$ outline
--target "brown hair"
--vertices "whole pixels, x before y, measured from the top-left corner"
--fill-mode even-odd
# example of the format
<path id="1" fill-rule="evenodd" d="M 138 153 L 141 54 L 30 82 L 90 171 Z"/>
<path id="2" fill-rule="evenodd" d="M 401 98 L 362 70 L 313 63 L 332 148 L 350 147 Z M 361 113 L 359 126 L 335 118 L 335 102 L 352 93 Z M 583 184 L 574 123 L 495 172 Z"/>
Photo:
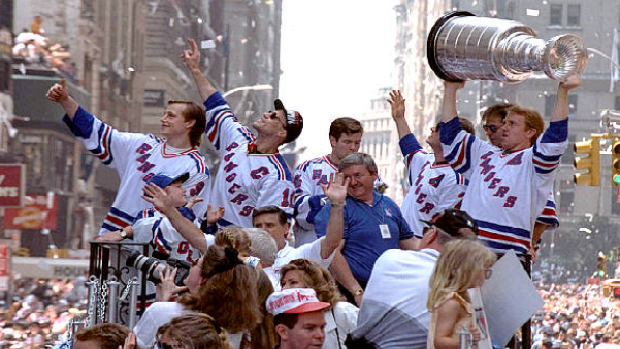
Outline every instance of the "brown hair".
<path id="1" fill-rule="evenodd" d="M 98 342 L 101 348 L 102 349 L 118 349 L 119 346 L 123 346 L 126 338 L 130 332 L 130 329 L 122 325 L 114 323 L 102 323 L 79 331 L 76 335 L 76 340 L 82 342 L 91 341 Z"/>
<path id="2" fill-rule="evenodd" d="M 197 294 L 182 298 L 180 301 L 190 309 L 202 312 L 213 316 L 228 332 L 233 333 L 252 329 L 257 322 L 261 321 L 262 316 L 256 288 L 258 277 L 254 267 L 242 263 L 236 255 L 237 251 L 228 247 L 212 245 L 207 250 L 204 256 L 201 271 L 201 276 L 205 281 L 201 285 Z"/>
<path id="3" fill-rule="evenodd" d="M 185 121 L 190 121 L 194 120 L 195 122 L 191 129 L 189 133 L 190 144 L 194 147 L 198 147 L 200 145 L 202 136 L 206 129 L 206 117 L 204 108 L 196 103 L 188 101 L 184 101 L 170 100 L 166 105 L 177 104 L 181 104 L 185 105 L 185 110 L 184 108 L 183 114 Z"/>
<path id="4" fill-rule="evenodd" d="M 247 232 L 242 229 L 242 228 L 234 226 L 229 226 L 219 230 L 215 237 L 215 244 L 225 247 L 230 247 L 235 249 L 241 253 L 245 252 L 250 254 L 251 248 L 251 240 Z"/>
<path id="5" fill-rule="evenodd" d="M 251 339 L 251 349 L 273 348 L 277 344 L 278 340 L 277 333 L 276 335 L 273 315 L 266 310 L 266 301 L 269 295 L 274 291 L 273 286 L 269 278 L 265 272 L 257 269 L 256 271 L 258 275 L 258 297 L 260 304 L 260 309 L 263 315 L 263 319 L 250 331 Z"/>
<path id="6" fill-rule="evenodd" d="M 287 223 L 288 219 L 285 211 L 278 207 L 274 205 L 270 205 L 266 206 L 263 206 L 259 208 L 254 209 L 252 213 L 252 217 L 253 219 L 263 214 L 271 214 L 273 213 L 278 214 L 279 222 L 283 225 Z"/>
<path id="7" fill-rule="evenodd" d="M 514 104 L 510 103 L 499 103 L 488 107 L 482 112 L 481 119 L 482 124 L 489 118 L 495 117 L 499 118 L 503 121 L 508 114 L 511 108 L 515 106 Z"/>
<path id="8" fill-rule="evenodd" d="M 165 334 L 174 344 L 193 349 L 233 349 L 228 341 L 226 334 L 215 320 L 210 316 L 206 314 L 193 312 L 188 314 L 176 317 L 169 322 L 161 326 L 157 331 L 158 339 Z"/>
<path id="9" fill-rule="evenodd" d="M 339 292 L 334 279 L 330 273 L 322 267 L 319 263 L 305 259 L 294 259 L 282 268 L 280 273 L 281 277 L 280 281 L 281 283 L 288 271 L 299 270 L 303 275 L 304 282 L 306 287 L 314 289 L 317 295 L 317 298 L 322 302 L 328 302 L 333 306 L 342 298 Z"/>
<path id="10" fill-rule="evenodd" d="M 349 117 L 343 117 L 335 119 L 330 125 L 329 134 L 337 141 L 343 133 L 352 134 L 363 133 L 363 127 L 361 123 L 357 120 Z"/>
<path id="11" fill-rule="evenodd" d="M 530 139 L 530 144 L 533 145 L 540 134 L 542 134 L 544 130 L 544 122 L 542 117 L 540 113 L 536 110 L 516 105 L 510 108 L 509 112 L 515 113 L 524 117 L 525 121 L 526 128 L 534 129 L 536 132 Z"/>

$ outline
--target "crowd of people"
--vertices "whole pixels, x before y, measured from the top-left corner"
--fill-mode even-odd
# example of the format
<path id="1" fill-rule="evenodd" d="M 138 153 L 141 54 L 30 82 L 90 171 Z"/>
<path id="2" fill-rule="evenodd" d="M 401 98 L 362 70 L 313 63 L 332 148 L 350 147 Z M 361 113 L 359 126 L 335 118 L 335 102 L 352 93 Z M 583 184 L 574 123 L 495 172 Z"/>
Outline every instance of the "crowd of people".
<path id="1" fill-rule="evenodd" d="M 12 55 L 15 62 L 23 64 L 21 70 L 26 69 L 27 66 L 34 65 L 40 65 L 57 69 L 70 79 L 74 80 L 77 73 L 76 65 L 72 61 L 68 46 L 57 43 L 52 43 L 50 39 L 46 35 L 42 27 L 43 19 L 41 16 L 35 16 L 32 21 L 30 30 L 24 28 L 15 38 L 15 44 L 12 48 Z M 25 74 L 25 70 L 21 73 Z"/>
<path id="2" fill-rule="evenodd" d="M 491 106 L 482 117 L 488 142 L 476 136 L 471 121 L 457 117 L 456 99 L 463 82 L 445 82 L 441 120 L 426 141 L 433 152 L 428 154 L 405 121 L 405 101 L 400 91 L 392 91 L 389 101 L 412 188 L 400 206 L 376 189 L 379 169 L 370 155 L 358 152 L 364 131 L 360 122 L 352 118 L 338 118 L 331 123 L 328 137 L 332 151 L 324 156 L 301 163 L 293 173 L 277 148 L 293 141 L 302 133 L 304 121 L 300 113 L 286 108 L 280 99 L 252 125 L 255 132 L 238 121 L 221 93 L 201 74 L 199 46 L 191 38 L 182 55 L 205 106 L 186 101 L 170 101 L 163 112 L 161 136 L 118 131 L 81 107 L 70 95 L 64 81 L 49 88 L 47 98 L 60 104 L 66 113 L 63 121 L 92 154 L 118 172 L 122 183 L 97 238 L 101 242 L 139 241 L 153 247 L 150 257 L 164 261 L 170 258 L 192 264 L 182 283 L 175 279 L 179 270 L 159 270 L 158 283 L 149 283 L 143 298 L 152 303 L 132 330 L 106 323 L 90 327 L 71 339 L 74 348 L 82 348 L 86 342 L 110 343 L 108 332 L 117 333 L 116 347 L 163 348 L 408 348 L 456 349 L 459 345 L 458 333 L 464 326 L 476 341 L 481 337 L 467 289 L 480 287 L 493 275 L 493 262 L 506 253 L 515 251 L 527 272 L 543 230 L 557 225 L 552 189 L 556 169 L 568 142 L 568 92 L 582 83 L 578 74 L 558 83 L 557 98 L 547 130 L 539 112 L 515 104 Z M 204 136 L 217 150 L 222 160 L 214 181 L 198 148 Z"/>

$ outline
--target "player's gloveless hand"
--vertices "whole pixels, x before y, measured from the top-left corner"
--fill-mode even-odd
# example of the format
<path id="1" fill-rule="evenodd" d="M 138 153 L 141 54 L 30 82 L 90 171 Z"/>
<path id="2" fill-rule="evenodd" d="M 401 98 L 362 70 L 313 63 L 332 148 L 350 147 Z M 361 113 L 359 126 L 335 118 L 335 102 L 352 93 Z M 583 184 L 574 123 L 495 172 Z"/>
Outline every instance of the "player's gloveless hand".
<path id="1" fill-rule="evenodd" d="M 63 78 L 60 84 L 56 83 L 50 88 L 46 94 L 46 98 L 52 101 L 59 103 L 66 101 L 69 97 L 68 91 L 66 87 L 66 80 L 64 79 Z"/>

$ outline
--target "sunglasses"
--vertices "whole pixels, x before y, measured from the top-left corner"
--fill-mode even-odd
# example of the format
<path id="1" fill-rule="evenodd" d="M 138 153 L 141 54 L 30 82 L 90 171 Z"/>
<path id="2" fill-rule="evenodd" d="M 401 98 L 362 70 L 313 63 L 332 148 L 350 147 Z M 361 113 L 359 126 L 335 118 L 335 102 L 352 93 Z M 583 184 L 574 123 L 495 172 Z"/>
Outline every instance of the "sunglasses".
<path id="1" fill-rule="evenodd" d="M 273 120 L 274 119 L 278 119 L 285 129 L 287 128 L 287 126 L 286 122 L 282 122 L 282 119 L 278 117 L 277 112 L 275 111 L 270 111 L 269 114 L 269 118 Z"/>
<path id="2" fill-rule="evenodd" d="M 499 129 L 499 127 L 495 125 L 483 125 L 483 128 L 485 131 L 486 132 L 496 133 Z"/>

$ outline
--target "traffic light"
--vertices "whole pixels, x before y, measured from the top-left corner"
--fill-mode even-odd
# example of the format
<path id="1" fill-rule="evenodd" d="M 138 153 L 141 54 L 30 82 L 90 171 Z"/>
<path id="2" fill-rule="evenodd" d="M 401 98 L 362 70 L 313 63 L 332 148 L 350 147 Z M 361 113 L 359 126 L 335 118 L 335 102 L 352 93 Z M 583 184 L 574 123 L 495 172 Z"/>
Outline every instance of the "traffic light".
<path id="1" fill-rule="evenodd" d="M 603 254 L 600 251 L 597 258 L 597 270 L 594 277 L 598 277 L 600 279 L 607 278 L 607 257 Z"/>
<path id="2" fill-rule="evenodd" d="M 615 139 L 612 145 L 612 158 L 611 162 L 612 168 L 611 167 L 612 175 L 612 186 L 616 186 L 620 185 L 620 139 Z"/>
<path id="3" fill-rule="evenodd" d="M 586 154 L 589 156 L 583 157 L 575 157 L 574 164 L 576 170 L 588 170 L 584 173 L 576 173 L 574 176 L 574 180 L 577 185 L 599 186 L 600 182 L 600 164 L 599 160 L 600 140 L 597 136 L 585 141 L 575 143 L 574 148 L 575 154 Z"/>

